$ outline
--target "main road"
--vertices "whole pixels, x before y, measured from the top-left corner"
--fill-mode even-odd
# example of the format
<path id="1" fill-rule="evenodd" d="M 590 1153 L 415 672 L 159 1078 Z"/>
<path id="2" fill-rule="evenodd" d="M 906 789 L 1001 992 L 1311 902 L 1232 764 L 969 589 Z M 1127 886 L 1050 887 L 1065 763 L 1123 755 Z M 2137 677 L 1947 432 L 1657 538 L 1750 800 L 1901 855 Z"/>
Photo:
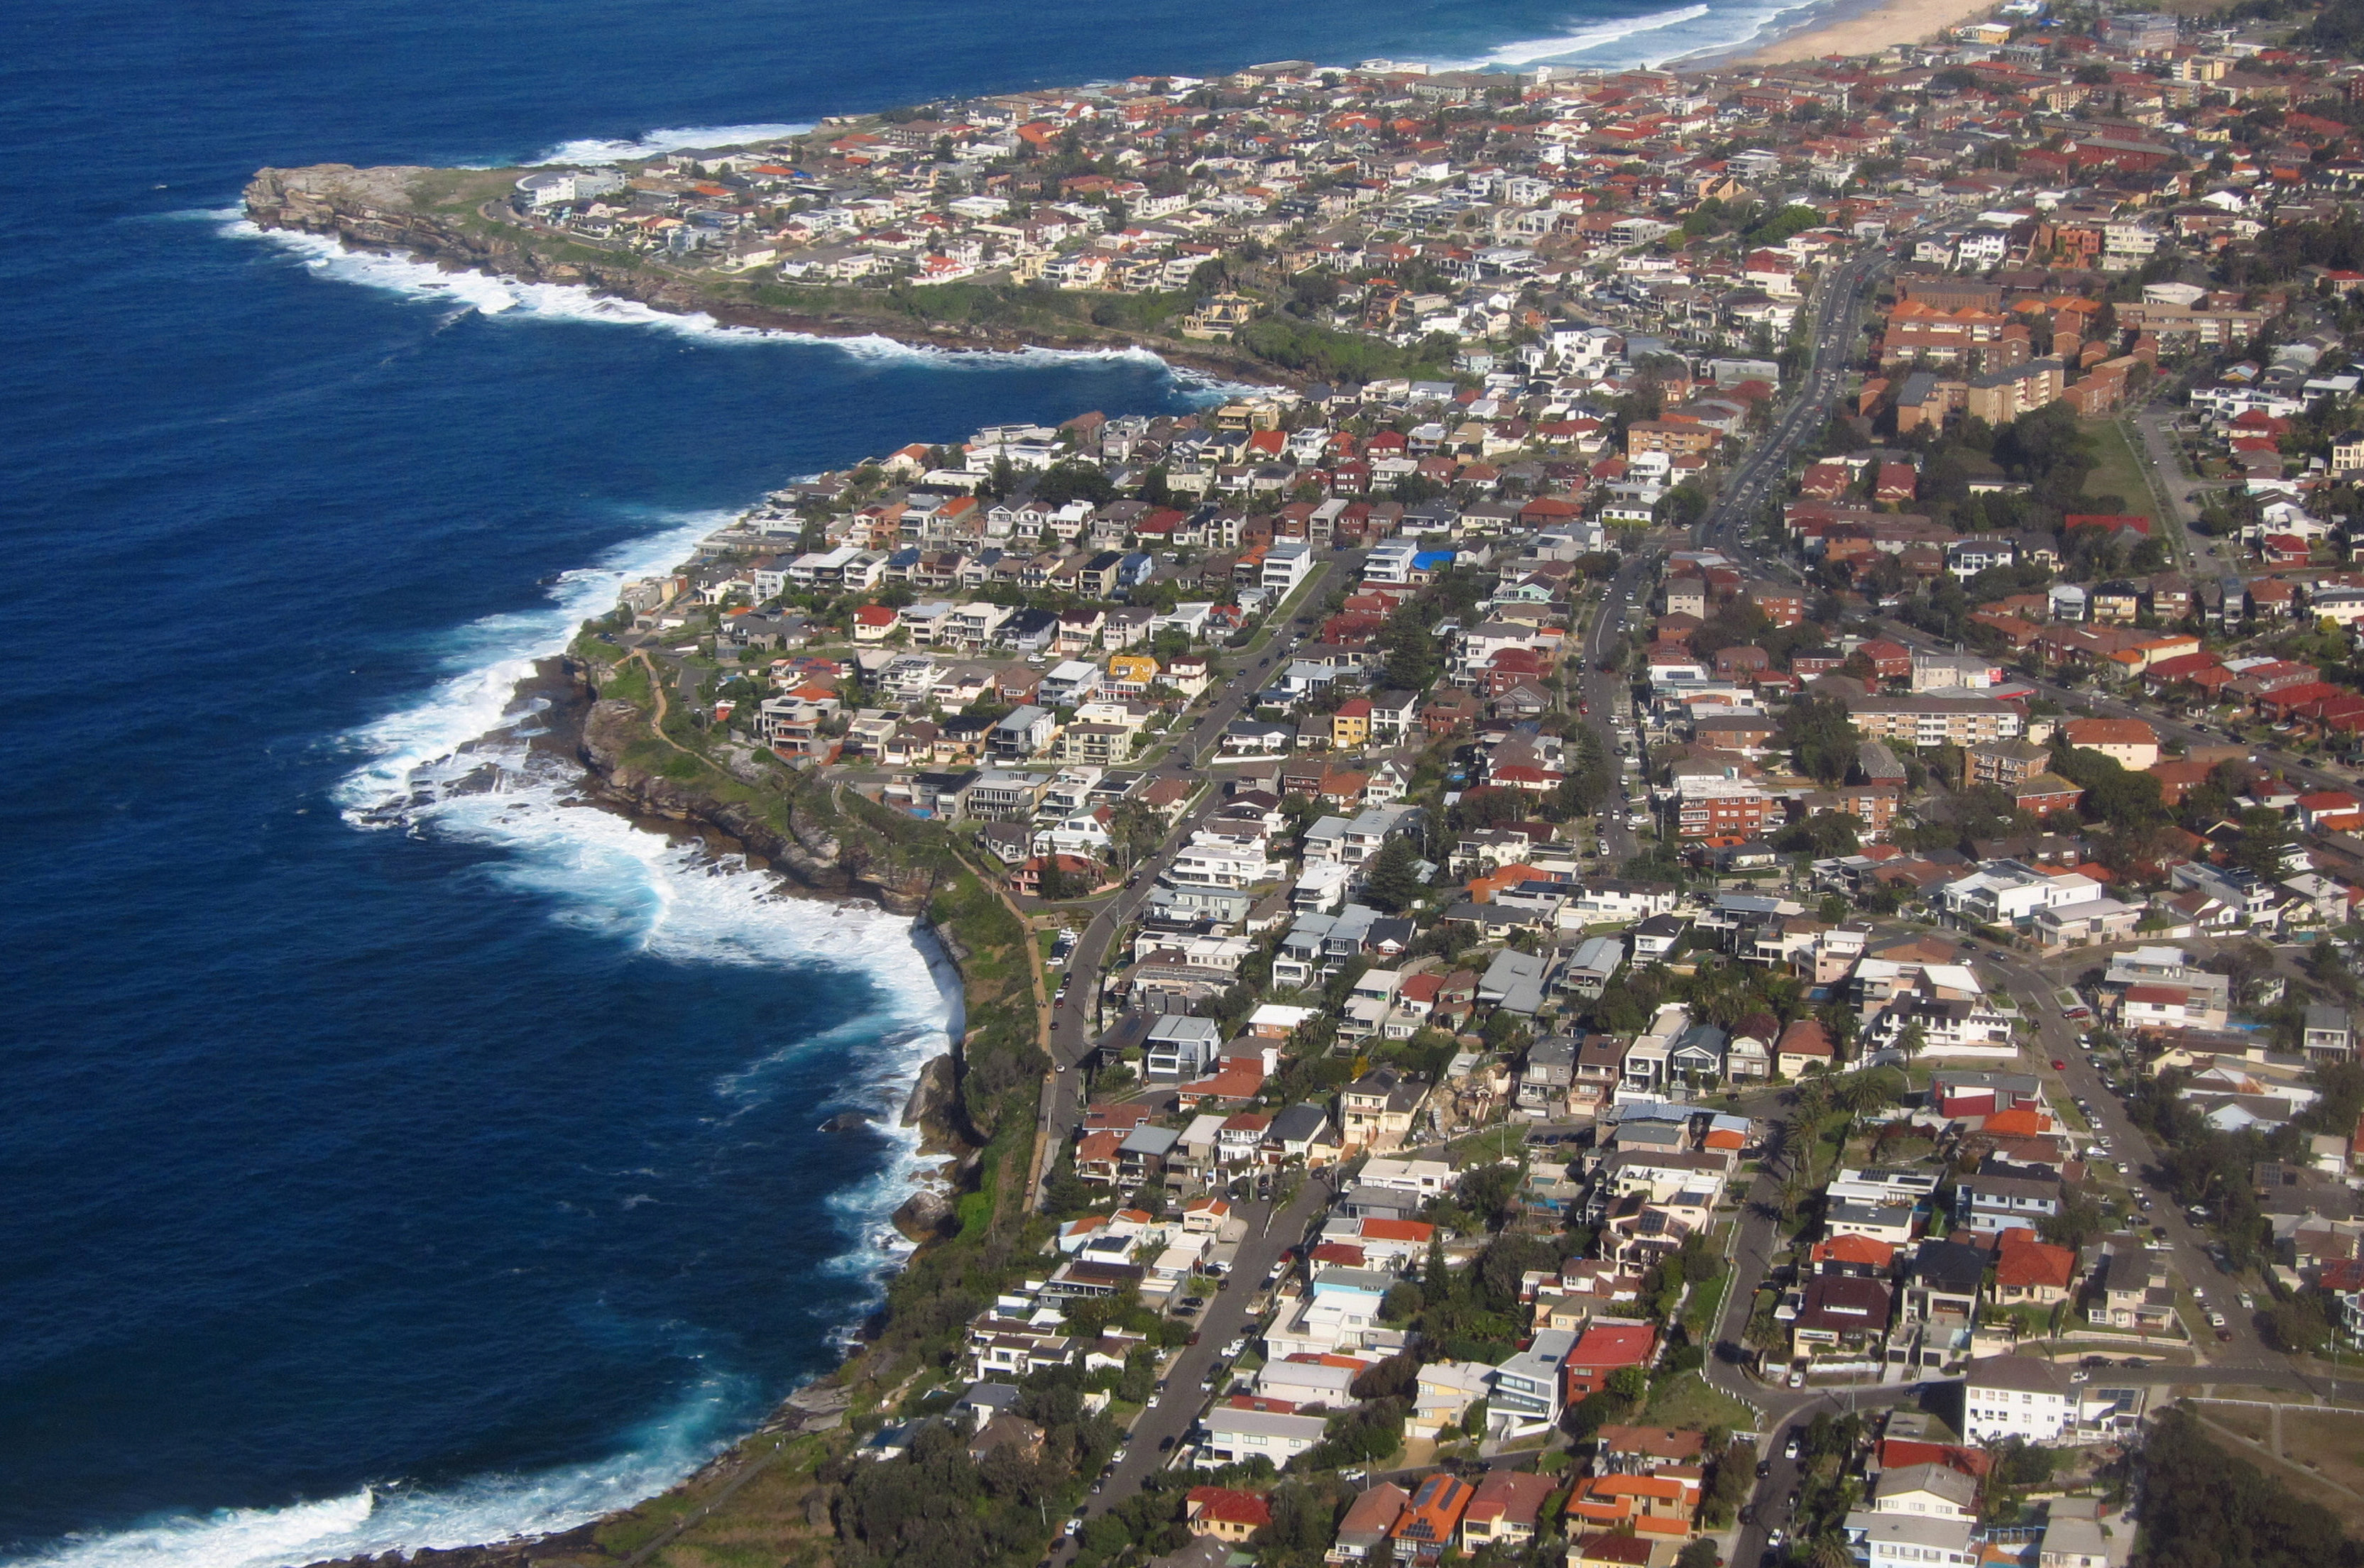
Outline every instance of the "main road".
<path id="1" fill-rule="evenodd" d="M 1350 550 L 1331 555 L 1296 599 L 1294 618 L 1276 621 L 1264 639 L 1241 652 L 1237 670 L 1188 730 L 1174 739 L 1157 773 L 1207 786 L 1197 802 L 1154 851 L 1138 862 L 1123 887 L 1101 906 L 1080 935 L 1067 962 L 1067 974 L 1083 982 L 1054 1006 L 1051 1040 L 1054 1072 L 1046 1076 L 1038 1118 L 1046 1152 L 1041 1175 L 1046 1178 L 1058 1149 L 1080 1124 L 1085 1088 L 1077 1068 L 1096 1045 L 1093 1003 L 1109 963 L 1109 945 L 1145 901 L 1156 877 L 1169 866 L 1192 832 L 1221 806 L 1221 794 L 1202 762 L 1219 743 L 1223 731 L 1285 659 L 1314 629 L 1330 583 L 1344 569 L 1355 581 L 1365 552 Z"/>
<path id="2" fill-rule="evenodd" d="M 1258 1330 L 1254 1303 L 1265 1296 L 1265 1280 L 1288 1250 L 1297 1245 L 1334 1195 L 1335 1166 L 1308 1174 L 1284 1208 L 1259 1201 L 1234 1206 L 1234 1213 L 1247 1227 L 1227 1277 L 1199 1318 L 1192 1342 L 1180 1351 L 1161 1374 L 1157 1391 L 1135 1420 L 1114 1462 L 1085 1500 L 1081 1512 L 1085 1518 L 1114 1507 L 1138 1490 L 1150 1474 L 1165 1466 L 1204 1409 L 1223 1395 L 1232 1372 L 1221 1351 L 1232 1339 L 1255 1339 Z M 1072 1537 L 1053 1545 L 1054 1560 L 1077 1545 Z"/>
<path id="3" fill-rule="evenodd" d="M 1812 352 L 1798 393 L 1764 438 L 1748 449 L 1699 527 L 1699 540 L 1761 573 L 1768 568 L 1747 549 L 1745 530 L 1762 503 L 1783 486 L 1790 465 L 1803 443 L 1824 428 L 1839 395 L 1846 365 L 1856 348 L 1866 291 L 1888 272 L 1890 259 L 1885 248 L 1870 247 L 1837 265 L 1823 281 L 1815 295 L 1808 326 Z"/>
<path id="4" fill-rule="evenodd" d="M 1634 807 L 1628 795 L 1628 776 L 1612 719 L 1630 701 L 1630 686 L 1622 670 L 1627 622 L 1646 604 L 1664 550 L 1654 544 L 1627 554 L 1614 575 L 1601 585 L 1598 612 L 1581 639 L 1578 691 L 1586 719 L 1617 773 L 1598 815 L 1603 859 L 1619 864 L 1637 852 L 1638 843 L 1625 817 Z M 1639 725 L 1634 731 L 1634 745 L 1641 746 Z"/>

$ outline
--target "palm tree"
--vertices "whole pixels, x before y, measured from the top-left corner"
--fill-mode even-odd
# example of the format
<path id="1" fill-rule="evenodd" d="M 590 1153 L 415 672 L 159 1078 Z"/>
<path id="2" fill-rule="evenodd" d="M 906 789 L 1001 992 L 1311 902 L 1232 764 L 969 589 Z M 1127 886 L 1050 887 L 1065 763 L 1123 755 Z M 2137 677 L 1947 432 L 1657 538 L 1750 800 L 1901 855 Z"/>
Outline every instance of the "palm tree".
<path id="1" fill-rule="evenodd" d="M 1896 1045 L 1909 1062 L 1915 1058 L 1926 1045 L 1926 1029 L 1919 1019 L 1915 1019 L 1905 1027 L 1897 1038 Z"/>
<path id="2" fill-rule="evenodd" d="M 1843 1536 L 1834 1532 L 1818 1537 L 1809 1554 L 1810 1568 L 1854 1568 L 1855 1559 Z"/>

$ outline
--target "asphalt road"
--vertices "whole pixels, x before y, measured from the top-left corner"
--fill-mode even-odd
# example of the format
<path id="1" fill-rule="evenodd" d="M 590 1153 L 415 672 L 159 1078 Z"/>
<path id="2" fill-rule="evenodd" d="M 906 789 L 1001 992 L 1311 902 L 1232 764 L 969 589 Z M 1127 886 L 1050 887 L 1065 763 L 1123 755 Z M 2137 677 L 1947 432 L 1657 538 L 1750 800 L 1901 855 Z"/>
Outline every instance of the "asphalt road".
<path id="1" fill-rule="evenodd" d="M 1628 790 L 1643 788 L 1639 775 L 1628 775 L 1611 719 L 1631 699 L 1627 678 L 1620 672 L 1604 672 L 1599 667 L 1605 656 L 1622 661 L 1628 621 L 1647 617 L 1646 606 L 1664 550 L 1653 545 L 1628 556 L 1603 587 L 1600 610 L 1582 642 L 1583 671 L 1579 687 L 1588 722 L 1617 770 L 1617 781 L 1599 817 L 1603 856 L 1612 863 L 1621 863 L 1638 852 L 1638 840 L 1624 820 L 1634 803 Z M 1639 745 L 1639 726 L 1634 733 Z"/>
<path id="2" fill-rule="evenodd" d="M 1201 1386 L 1215 1372 L 1222 1347 L 1234 1338 L 1254 1338 L 1261 1326 L 1249 1311 L 1250 1303 L 1263 1295 L 1263 1281 L 1286 1251 L 1298 1244 L 1334 1195 L 1335 1167 L 1308 1175 L 1285 1210 L 1276 1214 L 1268 1204 L 1254 1202 L 1235 1206 L 1234 1212 L 1246 1221 L 1247 1232 L 1237 1251 L 1227 1287 L 1211 1296 L 1198 1326 L 1198 1342 L 1181 1350 L 1163 1374 L 1161 1390 L 1137 1418 L 1116 1462 L 1084 1501 L 1083 1517 L 1087 1518 L 1113 1507 L 1136 1492 L 1150 1474 L 1167 1464 L 1200 1416 L 1225 1390 L 1220 1385 L 1211 1393 Z M 1053 1560 L 1073 1551 L 1075 1539 L 1065 1537 L 1053 1546 Z"/>
<path id="3" fill-rule="evenodd" d="M 2107 1161 L 2127 1164 L 2126 1185 L 2151 1196 L 2151 1210 L 2135 1218 L 2138 1228 L 2161 1227 L 2167 1231 L 2171 1252 L 2170 1273 L 2190 1288 L 2203 1307 L 2224 1312 L 2233 1339 L 2225 1342 L 2204 1337 L 2196 1347 L 2213 1368 L 2280 1371 L 2302 1387 L 2294 1368 L 2262 1341 L 2250 1313 L 2237 1301 L 2238 1282 L 2217 1267 L 2208 1251 L 2209 1235 L 2191 1221 L 2169 1193 L 2149 1184 L 2157 1167 L 2157 1151 L 2146 1134 L 2135 1126 L 2119 1097 L 2103 1087 L 2096 1062 L 2079 1044 L 2080 1028 L 2062 1017 L 2055 994 L 2059 983 L 2030 966 L 1986 951 L 1973 961 L 1991 981 L 1997 980 L 2036 1027 L 2036 1075 L 2066 1089 L 2066 1099 L 2082 1098 L 2092 1107 L 2090 1121 L 2113 1146 Z"/>
<path id="4" fill-rule="evenodd" d="M 1814 300 L 1809 328 L 1813 351 L 1796 397 L 1734 471 L 1699 529 L 1700 540 L 1763 573 L 1767 566 L 1745 548 L 1745 528 L 1761 506 L 1784 483 L 1800 446 L 1824 428 L 1840 392 L 1845 367 L 1856 348 L 1865 291 L 1885 274 L 1891 260 L 1884 247 L 1865 250 L 1836 267 L 1824 281 Z"/>
<path id="5" fill-rule="evenodd" d="M 1055 1070 L 1046 1080 L 1037 1116 L 1054 1151 L 1079 1126 L 1086 1090 L 1082 1073 L 1072 1070 L 1096 1044 L 1092 1001 L 1107 967 L 1110 944 L 1146 899 L 1155 881 L 1198 827 L 1222 805 L 1221 787 L 1210 788 L 1152 853 L 1139 862 L 1126 885 L 1091 918 L 1067 961 L 1066 973 L 1079 982 L 1054 1009 L 1051 1046 Z M 1216 782 L 1199 763 L 1219 743 L 1223 731 L 1299 644 L 1310 639 L 1318 626 L 1318 612 L 1333 580 L 1341 571 L 1358 575 L 1365 552 L 1357 550 L 1333 554 L 1321 567 L 1290 621 L 1280 626 L 1262 648 L 1241 658 L 1233 674 L 1188 731 L 1173 744 L 1156 773 L 1199 783 Z M 1310 625 L 1297 624 L 1308 615 L 1317 617 Z"/>

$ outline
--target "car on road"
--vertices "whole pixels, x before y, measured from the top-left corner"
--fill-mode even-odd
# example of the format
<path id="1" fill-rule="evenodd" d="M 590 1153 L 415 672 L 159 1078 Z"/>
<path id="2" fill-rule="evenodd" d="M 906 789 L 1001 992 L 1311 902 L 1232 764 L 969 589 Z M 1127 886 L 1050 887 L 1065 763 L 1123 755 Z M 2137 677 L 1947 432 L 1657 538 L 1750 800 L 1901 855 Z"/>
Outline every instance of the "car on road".
<path id="1" fill-rule="evenodd" d="M 1771 1459 L 1761 1459 L 1756 1464 L 1755 1473 L 1757 1479 L 1764 1479 L 1770 1475 L 1772 1465 Z"/>
<path id="2" fill-rule="evenodd" d="M 2251 1294 L 2247 1291 L 2242 1291 L 2237 1294 L 2236 1298 L 2241 1308 L 2246 1311 L 2255 1311 L 2255 1302 Z"/>
<path id="3" fill-rule="evenodd" d="M 2066 1060 L 2056 1058 L 2051 1060 L 2050 1065 L 2054 1071 L 2065 1071 L 2067 1064 Z"/>
<path id="4" fill-rule="evenodd" d="M 1787 1441 L 1782 1451 L 1782 1458 L 1787 1461 L 1796 1461 L 1801 1450 L 1801 1439 L 1794 1432 Z"/>
<path id="5" fill-rule="evenodd" d="M 1768 1554 L 1779 1551 L 1786 1540 L 1784 1529 L 1778 1527 L 1767 1532 L 1767 1542 Z"/>

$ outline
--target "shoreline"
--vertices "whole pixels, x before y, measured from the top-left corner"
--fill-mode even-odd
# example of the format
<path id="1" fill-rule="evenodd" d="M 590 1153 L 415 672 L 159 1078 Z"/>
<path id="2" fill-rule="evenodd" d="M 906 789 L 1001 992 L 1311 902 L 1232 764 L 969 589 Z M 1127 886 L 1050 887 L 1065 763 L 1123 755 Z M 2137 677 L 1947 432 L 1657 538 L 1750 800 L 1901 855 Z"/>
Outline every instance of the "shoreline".
<path id="1" fill-rule="evenodd" d="M 761 895 L 909 920 L 907 933 L 944 1010 L 940 1040 L 923 1043 L 904 1067 L 865 1084 L 892 1091 L 850 1113 L 862 1127 L 821 1125 L 826 1137 L 865 1129 L 879 1141 L 877 1169 L 813 1197 L 824 1209 L 877 1185 L 897 1201 L 875 1213 L 864 1204 L 831 1262 L 854 1262 L 870 1282 L 866 1301 L 814 1341 L 831 1359 L 764 1404 L 695 1467 L 654 1491 L 563 1529 L 530 1531 L 464 1545 L 397 1547 L 362 1555 L 285 1560 L 303 1568 L 515 1568 L 540 1562 L 578 1568 L 636 1562 L 704 1517 L 702 1509 L 686 1512 L 655 1538 L 621 1555 L 599 1540 L 601 1532 L 660 1502 L 701 1487 L 720 1485 L 717 1503 L 780 1457 L 794 1440 L 842 1427 L 863 1360 L 886 1327 L 889 1285 L 923 1251 L 944 1240 L 953 1203 L 970 1184 L 979 1152 L 959 1120 L 956 1074 L 969 1006 L 959 936 L 939 926 L 926 907 L 895 908 L 894 889 L 854 882 L 841 889 L 815 886 L 811 864 L 672 800 L 654 805 L 637 793 L 629 772 L 601 754 L 597 735 L 601 700 L 584 663 L 563 652 L 536 658 L 508 691 L 500 723 L 454 748 L 448 761 L 477 762 L 437 787 L 440 798 L 498 793 L 518 761 L 539 755 L 570 764 L 579 779 L 568 807 L 594 809 L 719 868 L 733 860 L 764 882 Z M 513 722 L 528 714 L 539 722 L 519 749 L 505 739 Z M 423 803 L 415 794 L 387 808 L 398 816 Z"/>
<path id="2" fill-rule="evenodd" d="M 1928 41 L 1994 10 L 1993 0 L 1835 0 L 1833 4 L 1813 6 L 1801 15 L 1796 24 L 1774 38 L 1752 39 L 1677 61 L 1677 69 L 1691 72 L 1800 63 L 1829 57 L 1856 58 Z"/>
<path id="3" fill-rule="evenodd" d="M 1203 376 L 1225 385 L 1302 387 L 1309 378 L 1213 341 L 1183 340 L 1101 327 L 1082 320 L 1062 321 L 1057 330 L 961 323 L 933 323 L 884 307 L 867 313 L 797 309 L 742 297 L 746 279 L 652 272 L 627 256 L 574 261 L 544 257 L 537 246 L 563 247 L 560 239 L 506 224 L 485 235 L 433 212 L 379 206 L 389 186 L 434 171 L 412 168 L 357 170 L 344 164 L 260 170 L 240 195 L 241 219 L 260 237 L 299 236 L 335 243 L 350 255 L 391 257 L 454 275 L 472 275 L 511 286 L 576 288 L 588 299 L 619 300 L 689 324 L 702 317 L 715 328 L 749 330 L 814 341 L 886 340 L 912 350 L 949 354 L 1050 353 L 1083 357 L 1132 352 L 1151 354 L 1173 371 Z"/>

